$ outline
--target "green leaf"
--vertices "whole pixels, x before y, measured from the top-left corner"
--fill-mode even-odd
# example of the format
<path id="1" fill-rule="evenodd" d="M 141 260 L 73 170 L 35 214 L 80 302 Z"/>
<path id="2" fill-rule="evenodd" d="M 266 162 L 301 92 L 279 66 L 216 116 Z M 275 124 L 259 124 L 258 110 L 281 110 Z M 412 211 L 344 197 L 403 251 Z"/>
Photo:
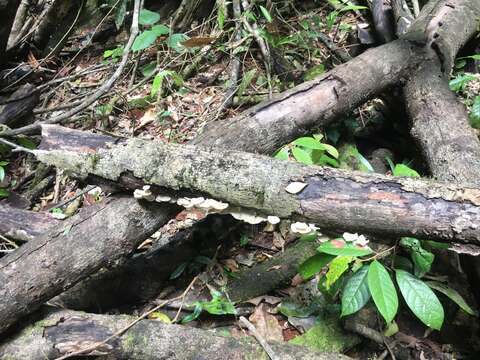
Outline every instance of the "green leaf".
<path id="1" fill-rule="evenodd" d="M 472 105 L 470 108 L 470 121 L 471 125 L 475 128 L 480 128 L 480 95 L 477 95 L 474 100 Z"/>
<path id="2" fill-rule="evenodd" d="M 310 155 L 305 151 L 298 147 L 294 147 L 292 150 L 292 154 L 295 159 L 299 162 L 307 165 L 311 165 L 313 164 L 313 160 L 312 160 Z"/>
<path id="3" fill-rule="evenodd" d="M 287 160 L 289 159 L 289 155 L 288 148 L 285 147 L 281 149 L 274 155 L 274 158 L 282 160 Z"/>
<path id="4" fill-rule="evenodd" d="M 170 35 L 167 41 L 168 48 L 169 47 L 180 53 L 185 49 L 181 43 L 189 39 L 189 37 L 184 34 L 180 33 L 177 33 Z"/>
<path id="5" fill-rule="evenodd" d="M 322 268 L 332 261 L 335 257 L 335 256 L 322 253 L 313 256 L 304 261 L 299 267 L 299 273 L 303 279 L 308 279 L 320 272 Z"/>
<path id="6" fill-rule="evenodd" d="M 324 73 L 325 73 L 325 67 L 322 63 L 311 68 L 303 75 L 303 79 L 306 81 L 308 81 L 312 80 L 318 76 Z"/>
<path id="7" fill-rule="evenodd" d="M 303 137 L 296 139 L 293 143 L 294 145 L 301 146 L 308 149 L 316 149 L 323 150 L 325 149 L 324 144 L 323 144 L 318 140 L 312 137 Z"/>
<path id="8" fill-rule="evenodd" d="M 344 272 L 348 270 L 350 264 L 355 258 L 352 256 L 338 256 L 330 262 L 328 270 L 325 276 L 326 278 L 326 288 L 327 290 L 342 276 Z"/>
<path id="9" fill-rule="evenodd" d="M 321 252 L 332 255 L 353 256 L 363 256 L 371 254 L 372 250 L 369 248 L 356 246 L 350 243 L 348 243 L 341 239 L 336 239 L 324 243 L 320 245 L 317 249 L 320 253 Z"/>
<path id="10" fill-rule="evenodd" d="M 467 83 L 472 80 L 476 79 L 476 77 L 470 74 L 459 74 L 458 76 L 453 79 L 449 81 L 449 86 L 451 90 L 456 92 L 463 91 Z"/>
<path id="11" fill-rule="evenodd" d="M 184 317 L 181 321 L 182 324 L 187 323 L 196 319 L 199 317 L 203 309 L 202 310 L 202 305 L 198 302 L 196 302 L 195 305 L 194 311 L 190 314 Z"/>
<path id="12" fill-rule="evenodd" d="M 7 161 L 0 161 L 0 166 L 5 166 L 9 164 L 9 162 Z"/>
<path id="13" fill-rule="evenodd" d="M 184 262 L 177 266 L 177 267 L 171 274 L 169 279 L 172 280 L 177 278 L 181 276 L 181 275 L 185 270 L 188 264 L 188 262 Z"/>
<path id="14" fill-rule="evenodd" d="M 369 267 L 368 265 L 364 265 L 352 276 L 350 278 L 346 284 L 343 290 L 341 300 L 341 316 L 351 315 L 359 310 L 367 303 L 371 296 L 368 286 L 367 276 Z"/>
<path id="15" fill-rule="evenodd" d="M 401 270 L 396 270 L 396 278 L 401 292 L 408 306 L 417 317 L 426 325 L 436 330 L 440 330 L 442 326 L 444 318 L 444 311 L 442 306 L 436 295 L 434 293 L 425 283 L 408 272 Z"/>
<path id="16" fill-rule="evenodd" d="M 399 269 L 407 271 L 413 271 L 413 265 L 411 261 L 405 257 L 397 255 L 395 255 L 394 260 L 394 267 L 395 269 Z"/>
<path id="17" fill-rule="evenodd" d="M 124 22 L 126 12 L 127 4 L 127 0 L 121 0 L 115 12 L 115 23 L 117 30 L 120 29 Z"/>
<path id="18" fill-rule="evenodd" d="M 5 176 L 5 170 L 1 165 L 0 168 L 0 182 L 2 182 L 4 180 Z"/>
<path id="19" fill-rule="evenodd" d="M 166 35 L 170 33 L 170 28 L 162 24 L 160 24 L 152 27 L 151 30 L 153 32 L 158 36 Z"/>
<path id="20" fill-rule="evenodd" d="M 400 245 L 408 249 L 411 255 L 412 260 L 414 264 L 414 272 L 417 277 L 421 277 L 431 270 L 430 269 L 435 257 L 434 254 L 426 250 L 422 247 L 421 243 L 418 239 L 409 237 L 403 237 L 400 242 Z"/>
<path id="21" fill-rule="evenodd" d="M 37 148 L 37 146 L 32 140 L 27 137 L 21 136 L 20 135 L 17 139 L 18 144 L 28 149 L 30 149 L 32 150 Z M 1 163 L 0 165 L 1 167 Z"/>
<path id="22" fill-rule="evenodd" d="M 421 176 L 417 172 L 406 165 L 404 164 L 396 164 L 392 172 L 394 176 L 403 177 L 419 177 Z"/>
<path id="23" fill-rule="evenodd" d="M 440 292 L 444 294 L 459 306 L 463 310 L 469 315 L 476 316 L 477 314 L 466 302 L 460 294 L 455 290 L 442 283 L 434 281 L 426 281 L 425 283 L 431 288 Z"/>
<path id="24" fill-rule="evenodd" d="M 143 66 L 141 70 L 144 77 L 148 77 L 152 75 L 155 71 L 156 67 L 156 63 L 154 62 L 152 62 Z"/>
<path id="25" fill-rule="evenodd" d="M 158 13 L 151 11 L 147 9 L 143 9 L 140 11 L 139 18 L 139 24 L 144 25 L 152 25 L 156 23 L 160 20 L 160 16 Z"/>
<path id="26" fill-rule="evenodd" d="M 261 6 L 259 6 L 262 13 L 266 20 L 270 23 L 271 23 L 273 19 L 272 18 L 268 10 L 264 7 L 260 5 Z"/>
<path id="27" fill-rule="evenodd" d="M 6 189 L 0 188 L 0 197 L 7 197 L 9 196 L 9 192 Z"/>
<path id="28" fill-rule="evenodd" d="M 339 155 L 338 151 L 334 146 L 327 144 L 322 144 L 324 147 L 325 151 L 333 157 L 337 159 L 338 159 Z"/>
<path id="29" fill-rule="evenodd" d="M 217 24 L 219 28 L 219 30 L 223 30 L 224 26 L 225 18 L 225 4 L 222 0 L 222 3 L 219 4 L 217 11 Z"/>
<path id="30" fill-rule="evenodd" d="M 365 6 L 352 5 L 348 5 L 343 7 L 338 11 L 341 12 L 349 11 L 364 10 L 369 8 Z"/>
<path id="31" fill-rule="evenodd" d="M 132 46 L 132 51 L 136 52 L 147 48 L 151 46 L 156 41 L 157 37 L 157 35 L 152 31 L 149 30 L 142 32 L 135 40 Z"/>
<path id="32" fill-rule="evenodd" d="M 388 272 L 382 264 L 376 260 L 370 264 L 368 275 L 368 286 L 374 302 L 377 308 L 387 323 L 389 323 L 394 319 L 398 309 L 398 298 L 395 287 Z"/>

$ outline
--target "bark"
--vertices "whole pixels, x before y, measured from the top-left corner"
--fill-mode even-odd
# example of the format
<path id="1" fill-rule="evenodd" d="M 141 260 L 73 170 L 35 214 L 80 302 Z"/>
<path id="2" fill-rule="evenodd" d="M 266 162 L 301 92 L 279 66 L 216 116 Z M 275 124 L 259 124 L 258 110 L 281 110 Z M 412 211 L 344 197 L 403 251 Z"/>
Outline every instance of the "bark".
<path id="1" fill-rule="evenodd" d="M 389 88 L 402 83 L 407 77 L 424 59 L 422 50 L 402 40 L 397 41 L 369 50 L 348 62 L 317 78 L 295 87 L 279 95 L 272 100 L 263 102 L 232 119 L 226 120 L 224 124 L 215 123 L 209 124 L 201 134 L 194 139 L 192 143 L 226 148 L 233 142 L 237 150 L 252 151 L 263 153 L 272 153 L 289 141 L 306 134 L 314 127 L 322 127 L 345 115 L 367 100 L 385 91 Z"/>
<path id="2" fill-rule="evenodd" d="M 32 84 L 25 84 L 12 94 L 5 105 L 0 105 L 0 124 L 6 125 L 11 128 L 27 121 L 29 117 L 31 117 L 33 108 L 39 103 L 39 93 Z"/>
<path id="3" fill-rule="evenodd" d="M 165 193 L 165 189 L 172 189 L 176 198 L 184 196 L 186 188 L 195 196 L 204 196 L 230 203 L 226 212 L 256 211 L 264 217 L 271 215 L 313 223 L 325 228 L 400 236 L 411 236 L 449 242 L 480 244 L 480 229 L 476 224 L 480 223 L 480 189 L 448 185 L 432 181 L 407 178 L 394 178 L 372 174 L 352 173 L 337 169 L 312 166 L 234 151 L 225 151 L 188 145 L 169 144 L 132 138 L 115 143 L 108 143 L 103 147 L 89 153 L 62 150 L 40 150 L 35 152 L 37 159 L 83 178 L 93 176 L 120 183 L 127 188 L 138 187 L 144 183 L 156 186 L 159 193 Z M 82 137 L 82 132 L 56 126 L 45 126 L 44 137 L 62 136 L 61 133 L 69 133 L 70 139 L 76 132 Z M 307 185 L 297 194 L 288 193 L 285 189 L 290 183 L 299 181 Z"/>
<path id="4" fill-rule="evenodd" d="M 12 25 L 14 21 L 16 12 L 20 2 L 20 0 L 0 0 L 0 12 L 2 20 L 0 24 L 0 66 L 6 62 L 5 55 L 6 48 Z"/>
<path id="5" fill-rule="evenodd" d="M 60 222 L 46 213 L 29 211 L 11 207 L 7 205 L 0 204 L 0 234 L 12 239 L 27 241 L 46 232 L 50 228 L 54 226 Z"/>
<path id="6" fill-rule="evenodd" d="M 4 331 L 21 317 L 37 309 L 46 301 L 64 291 L 82 279 L 103 267 L 107 267 L 132 253 L 138 244 L 153 233 L 157 228 L 159 222 L 166 222 L 173 214 L 168 214 L 152 204 L 133 203 L 127 198 L 117 198 L 83 209 L 81 213 L 53 228 L 43 235 L 30 241 L 19 249 L 0 259 L 0 332 Z"/>
<path id="7" fill-rule="evenodd" d="M 99 348 L 90 355 L 104 355 L 100 358 L 131 359 L 180 359 L 184 360 L 203 359 L 209 360 L 238 359 L 268 359 L 267 355 L 254 339 L 250 337 L 238 339 L 218 335 L 214 332 L 178 325 L 170 325 L 154 320 L 142 320 L 131 328 L 123 336 L 117 337 Z M 37 360 L 51 359 L 102 341 L 134 321 L 135 317 L 123 315 L 98 315 L 64 310 L 44 309 L 41 320 L 19 331 L 0 344 L 0 357 L 6 359 L 26 359 Z M 270 343 L 275 352 L 281 359 L 312 360 L 346 360 L 351 358 L 337 353 L 319 353 L 300 346 L 283 343 Z"/>

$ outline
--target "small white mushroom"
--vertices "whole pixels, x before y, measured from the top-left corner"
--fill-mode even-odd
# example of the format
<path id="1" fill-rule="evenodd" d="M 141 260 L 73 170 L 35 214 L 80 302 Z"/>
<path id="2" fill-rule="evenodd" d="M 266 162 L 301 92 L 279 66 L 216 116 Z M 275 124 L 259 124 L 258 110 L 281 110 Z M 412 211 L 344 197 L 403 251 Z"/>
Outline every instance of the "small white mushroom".
<path id="1" fill-rule="evenodd" d="M 285 189 L 288 193 L 295 194 L 296 194 L 303 190 L 307 185 L 306 183 L 300 182 L 291 182 L 290 185 L 289 183 Z"/>
<path id="2" fill-rule="evenodd" d="M 211 207 L 213 209 L 218 211 L 222 211 L 228 208 L 230 204 L 222 202 L 212 199 L 210 199 Z"/>
<path id="3" fill-rule="evenodd" d="M 295 233 L 303 234 L 307 234 L 312 232 L 313 231 L 308 224 L 300 222 L 296 222 L 292 224 L 291 225 L 291 231 Z"/>
<path id="4" fill-rule="evenodd" d="M 197 207 L 198 206 L 202 204 L 205 200 L 203 197 L 197 197 L 195 198 L 191 198 L 190 200 L 192 205 Z"/>
<path id="5" fill-rule="evenodd" d="M 187 209 L 192 208 L 193 206 L 193 205 L 190 198 L 185 198 L 185 197 L 183 198 L 179 198 L 176 202 L 177 204 L 186 208 Z"/>
<path id="6" fill-rule="evenodd" d="M 266 218 L 261 217 L 257 216 L 254 214 L 243 212 L 232 212 L 230 213 L 235 219 L 240 220 L 246 222 L 250 224 L 258 224 L 267 220 Z"/>
<path id="7" fill-rule="evenodd" d="M 276 216 L 268 216 L 267 219 L 268 222 L 273 225 L 278 224 L 280 222 L 280 218 Z"/>
<path id="8" fill-rule="evenodd" d="M 353 242 L 354 245 L 362 247 L 366 247 L 369 242 L 364 235 L 359 235 L 357 239 Z"/>
<path id="9" fill-rule="evenodd" d="M 347 242 L 351 242 L 356 241 L 359 237 L 358 233 L 351 233 L 345 232 L 342 236 L 345 241 Z"/>
<path id="10" fill-rule="evenodd" d="M 169 196 L 165 195 L 157 195 L 155 199 L 156 202 L 169 202 L 173 199 Z"/>
<path id="11" fill-rule="evenodd" d="M 93 188 L 87 192 L 90 195 L 95 197 L 96 196 L 100 195 L 102 191 L 101 187 L 97 186 Z"/>

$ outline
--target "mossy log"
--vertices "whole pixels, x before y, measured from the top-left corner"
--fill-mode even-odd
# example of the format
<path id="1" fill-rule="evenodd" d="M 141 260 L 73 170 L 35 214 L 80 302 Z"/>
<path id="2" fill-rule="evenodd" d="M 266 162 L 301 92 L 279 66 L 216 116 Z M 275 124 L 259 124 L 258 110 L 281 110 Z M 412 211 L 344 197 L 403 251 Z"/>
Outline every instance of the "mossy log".
<path id="1" fill-rule="evenodd" d="M 256 341 L 250 337 L 238 339 L 213 332 L 180 325 L 169 325 L 157 320 L 142 320 L 129 329 L 124 335 L 116 337 L 87 355 L 97 355 L 103 358 L 147 360 L 156 359 L 174 359 L 191 360 L 198 359 L 213 360 L 236 359 L 268 359 L 267 355 Z M 27 320 L 36 322 L 18 331 L 0 343 L 0 358 L 5 359 L 24 359 L 37 360 L 52 359 L 101 342 L 135 320 L 134 316 L 118 315 L 101 315 L 48 308 L 44 308 L 42 312 Z M 309 350 L 305 347 L 283 343 L 269 343 L 280 359 L 291 360 L 349 360 L 347 356 L 337 353 L 322 353 Z"/>
<path id="2" fill-rule="evenodd" d="M 49 149 L 47 145 L 34 152 L 40 161 L 57 167 L 82 178 L 92 176 L 119 183 L 128 188 L 149 184 L 154 186 L 159 193 L 180 197 L 185 196 L 187 188 L 192 195 L 213 198 L 230 204 L 230 208 L 240 207 L 248 211 L 255 211 L 263 217 L 270 215 L 316 224 L 323 228 L 398 236 L 411 236 L 435 240 L 480 245 L 480 189 L 445 184 L 432 181 L 409 178 L 398 178 L 304 165 L 290 161 L 284 161 L 237 151 L 228 151 L 188 145 L 169 144 L 132 138 L 105 144 L 102 148 L 86 152 L 64 149 Z M 81 137 L 86 137 L 81 131 L 48 125 L 43 134 L 47 144 L 63 134 L 71 139 L 77 134 Z M 287 192 L 287 186 L 299 181 L 305 187 L 297 193 Z"/>

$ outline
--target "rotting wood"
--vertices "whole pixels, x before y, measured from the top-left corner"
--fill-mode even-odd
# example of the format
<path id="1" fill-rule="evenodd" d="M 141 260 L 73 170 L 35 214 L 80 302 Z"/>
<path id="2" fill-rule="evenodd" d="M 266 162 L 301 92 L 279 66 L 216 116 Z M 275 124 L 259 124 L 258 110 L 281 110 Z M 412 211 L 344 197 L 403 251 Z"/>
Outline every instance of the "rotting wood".
<path id="1" fill-rule="evenodd" d="M 89 153 L 60 150 L 38 150 L 34 153 L 40 161 L 57 167 L 82 178 L 93 176 L 121 183 L 128 188 L 133 184 L 137 187 L 144 183 L 159 187 L 158 191 L 181 198 L 188 188 L 194 195 L 210 197 L 230 204 L 230 209 L 238 207 L 258 212 L 263 217 L 271 215 L 313 223 L 325 228 L 359 231 L 369 233 L 380 233 L 397 236 L 412 236 L 450 242 L 480 244 L 480 188 L 449 185 L 432 181 L 407 178 L 395 178 L 371 174 L 353 173 L 331 168 L 323 168 L 234 151 L 225 151 L 189 145 L 166 144 L 159 141 L 148 141 L 134 138 L 107 144 L 103 147 Z M 70 138 L 81 131 L 45 125 L 44 137 L 58 136 L 62 133 L 69 133 Z M 286 191 L 286 186 L 297 181 L 307 184 L 301 192 L 293 194 Z M 166 189 L 174 190 L 173 194 Z"/>
<path id="2" fill-rule="evenodd" d="M 200 359 L 212 360 L 235 359 L 269 359 L 259 344 L 253 339 L 249 337 L 238 339 L 218 335 L 214 332 L 178 325 L 170 325 L 157 320 L 142 320 L 131 328 L 122 337 L 118 337 L 103 345 L 89 355 L 108 355 L 118 359 L 165 359 L 166 354 L 173 359 Z M 102 341 L 135 320 L 134 316 L 118 315 L 102 315 L 47 308 L 43 308 L 42 318 L 29 318 L 31 322 L 37 321 L 0 343 L 0 357 L 7 359 L 25 359 L 38 360 L 51 359 Z M 346 360 L 350 357 L 337 353 L 323 353 L 312 351 L 304 347 L 283 343 L 270 343 L 276 353 L 284 360 Z"/>

